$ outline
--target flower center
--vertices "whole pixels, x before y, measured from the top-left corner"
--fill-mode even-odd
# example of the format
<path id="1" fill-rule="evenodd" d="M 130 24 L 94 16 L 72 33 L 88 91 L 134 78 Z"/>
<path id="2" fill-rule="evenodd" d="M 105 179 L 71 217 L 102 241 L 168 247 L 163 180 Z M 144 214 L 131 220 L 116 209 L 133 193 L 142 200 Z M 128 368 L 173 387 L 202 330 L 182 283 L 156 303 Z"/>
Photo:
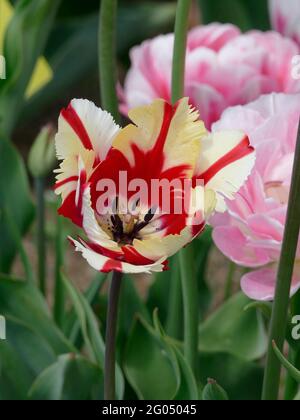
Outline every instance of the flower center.
<path id="1" fill-rule="evenodd" d="M 141 220 L 140 215 L 126 214 L 118 214 L 111 215 L 110 219 L 112 226 L 112 232 L 114 240 L 119 244 L 124 245 L 128 244 L 132 244 L 134 239 L 139 237 L 140 231 L 148 225 L 154 217 L 154 212 L 151 208 Z"/>

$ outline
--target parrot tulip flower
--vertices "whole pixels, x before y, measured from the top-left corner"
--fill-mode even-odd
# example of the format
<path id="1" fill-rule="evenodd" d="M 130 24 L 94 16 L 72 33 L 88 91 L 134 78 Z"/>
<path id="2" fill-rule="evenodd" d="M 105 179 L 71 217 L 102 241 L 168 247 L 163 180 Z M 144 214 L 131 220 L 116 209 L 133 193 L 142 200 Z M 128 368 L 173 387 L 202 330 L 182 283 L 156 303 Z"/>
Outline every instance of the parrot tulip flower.
<path id="1" fill-rule="evenodd" d="M 69 240 L 93 268 L 103 272 L 115 271 L 128 273 L 157 272 L 166 269 L 167 259 L 189 243 L 202 232 L 209 217 L 213 212 L 225 210 L 225 198 L 231 200 L 250 174 L 255 159 L 254 152 L 246 135 L 238 131 L 227 131 L 208 134 L 198 114 L 188 103 L 188 98 L 183 98 L 174 106 L 159 98 L 150 104 L 133 109 L 128 113 L 132 123 L 123 128 L 116 125 L 111 115 L 97 107 L 87 100 L 75 99 L 60 113 L 56 144 L 57 156 L 62 162 L 57 172 L 56 193 L 62 196 L 62 204 L 58 213 L 70 219 L 84 231 L 86 239 Z M 167 181 L 173 185 L 169 190 L 169 198 L 160 189 L 158 196 L 153 198 L 149 193 L 154 179 L 160 182 Z M 140 193 L 137 199 L 137 189 L 124 192 L 122 183 L 125 177 L 127 182 L 149 187 L 146 195 Z M 175 208 L 177 203 L 182 203 L 184 194 L 188 196 L 188 207 L 177 213 Z M 101 185 L 110 182 L 115 186 L 115 192 L 110 192 Z M 169 211 L 164 211 L 163 202 L 167 198 L 171 203 Z M 183 185 L 188 185 L 187 194 Z M 197 207 L 191 206 L 197 200 Z"/>
<path id="2" fill-rule="evenodd" d="M 279 32 L 283 35 L 292 39 L 300 46 L 300 9 L 298 0 L 269 0 L 269 7 L 272 26 L 275 30 Z"/>
<path id="3" fill-rule="evenodd" d="M 255 166 L 247 181 L 239 191 L 234 202 L 227 202 L 227 211 L 212 218 L 211 223 L 214 227 L 213 238 L 216 245 L 225 255 L 235 263 L 250 269 L 241 279 L 241 286 L 244 293 L 253 299 L 265 301 L 274 300 L 276 280 L 285 227 L 288 201 L 300 113 L 300 95 L 272 94 L 262 96 L 257 100 L 244 106 L 233 107 L 228 109 L 224 112 L 220 121 L 213 126 L 212 131 L 218 131 L 235 127 L 245 131 L 249 137 L 256 150 L 256 159 Z M 291 290 L 291 295 L 295 294 L 300 287 L 300 240 L 299 242 Z"/>

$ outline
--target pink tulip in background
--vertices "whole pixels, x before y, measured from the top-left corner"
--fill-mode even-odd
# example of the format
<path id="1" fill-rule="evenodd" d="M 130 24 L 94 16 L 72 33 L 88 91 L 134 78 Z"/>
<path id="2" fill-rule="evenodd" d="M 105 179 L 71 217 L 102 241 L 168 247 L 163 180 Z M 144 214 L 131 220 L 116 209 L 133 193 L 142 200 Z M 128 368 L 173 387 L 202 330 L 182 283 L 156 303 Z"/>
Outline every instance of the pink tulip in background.
<path id="1" fill-rule="evenodd" d="M 234 201 L 227 201 L 228 212 L 214 216 L 212 223 L 214 227 L 213 238 L 218 248 L 229 258 L 237 264 L 254 269 L 243 276 L 241 282 L 243 291 L 251 298 L 258 300 L 272 300 L 274 296 L 276 273 L 282 243 L 290 183 L 300 112 L 300 95 L 272 94 L 262 96 L 256 101 L 244 106 L 238 106 L 230 108 L 224 112 L 220 121 L 212 126 L 214 132 L 233 128 L 245 131 L 256 150 L 256 162 L 255 167 L 245 185 L 241 188 Z M 300 288 L 300 243 L 299 243 L 292 288 L 292 295 Z"/>
<path id="2" fill-rule="evenodd" d="M 300 5 L 299 0 L 269 0 L 269 6 L 271 18 L 272 26 L 275 30 L 288 37 L 289 37 L 295 41 L 300 45 Z"/>
<path id="3" fill-rule="evenodd" d="M 185 95 L 190 97 L 190 101 L 200 112 L 201 117 L 209 129 L 213 122 L 217 121 L 222 113 L 227 107 L 247 103 L 256 99 L 262 94 L 274 92 L 296 93 L 300 91 L 300 80 L 292 79 L 292 58 L 300 52 L 299 47 L 292 41 L 275 32 L 268 32 L 252 31 L 242 35 L 238 28 L 230 24 L 211 24 L 206 26 L 197 27 L 190 31 L 188 38 L 186 65 Z M 170 101 L 171 70 L 173 43 L 173 34 L 159 36 L 143 43 L 131 50 L 131 67 L 125 79 L 124 88 L 120 93 L 122 112 L 126 114 L 129 108 L 149 103 L 154 99 L 160 97 Z"/>

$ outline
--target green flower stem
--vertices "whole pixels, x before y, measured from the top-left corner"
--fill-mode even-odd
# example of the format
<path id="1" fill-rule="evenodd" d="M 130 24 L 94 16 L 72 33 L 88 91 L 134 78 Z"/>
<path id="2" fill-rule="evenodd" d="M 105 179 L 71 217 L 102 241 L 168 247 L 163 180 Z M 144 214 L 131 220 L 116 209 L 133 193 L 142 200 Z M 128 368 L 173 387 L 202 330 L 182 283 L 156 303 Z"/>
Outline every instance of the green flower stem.
<path id="1" fill-rule="evenodd" d="M 63 223 L 62 218 L 58 216 L 57 219 L 57 224 L 55 242 L 55 280 L 54 303 L 54 309 L 53 307 L 54 319 L 58 326 L 62 327 L 63 323 L 64 316 L 65 310 L 65 290 L 61 271 L 63 267 L 64 259 L 64 242 Z"/>
<path id="2" fill-rule="evenodd" d="M 23 243 L 22 237 L 14 220 L 9 209 L 4 206 L 3 211 L 4 220 L 7 224 L 10 234 L 16 245 L 20 256 L 20 258 L 24 268 L 26 280 L 34 285 L 36 282 L 35 276 L 29 259 L 25 249 Z"/>
<path id="3" fill-rule="evenodd" d="M 263 400 L 276 400 L 278 396 L 281 366 L 279 361 L 274 352 L 272 346 L 272 341 L 275 341 L 280 351 L 282 351 L 284 342 L 286 329 L 291 283 L 299 235 L 300 221 L 300 202 L 299 198 L 300 192 L 300 126 L 299 126 L 292 179 L 288 207 L 286 224 L 281 253 L 277 277 L 277 282 L 270 326 L 268 351 L 265 372 L 262 396 Z"/>
<path id="4" fill-rule="evenodd" d="M 46 246 L 45 223 L 45 179 L 42 177 L 38 177 L 34 179 L 36 199 L 37 203 L 36 204 L 37 234 L 37 241 L 36 239 L 38 262 L 38 282 L 41 293 L 45 296 L 46 294 Z"/>
<path id="5" fill-rule="evenodd" d="M 175 28 L 175 32 L 174 51 L 173 55 L 172 78 L 172 102 L 174 103 L 182 97 L 184 93 L 184 84 L 185 64 L 186 48 L 188 25 L 188 18 L 191 5 L 191 0 L 178 0 L 177 5 Z"/>
<path id="6" fill-rule="evenodd" d="M 115 355 L 116 351 L 115 347 L 116 341 L 116 337 L 118 314 L 118 305 L 122 280 L 122 273 L 114 272 L 112 278 L 109 295 L 109 299 L 107 313 L 106 329 L 105 350 L 105 361 L 104 384 L 104 400 L 115 400 L 115 370 L 116 360 Z"/>
<path id="7" fill-rule="evenodd" d="M 111 113 L 117 123 L 121 120 L 118 109 L 118 100 L 116 90 L 116 71 L 117 67 L 116 52 L 116 36 L 117 0 L 101 0 L 99 27 L 99 63 L 100 79 L 101 101 L 102 105 L 107 111 Z M 117 324 L 118 306 L 122 277 L 121 273 L 114 272 L 111 283 L 107 316 L 105 347 L 104 400 L 115 400 L 115 356 L 116 350 L 115 348 Z"/>
<path id="8" fill-rule="evenodd" d="M 180 269 L 182 284 L 184 315 L 184 354 L 192 369 L 192 370 L 197 378 L 198 338 L 198 325 L 199 319 L 198 296 L 198 290 L 195 275 L 195 264 L 192 246 L 182 249 L 179 254 Z"/>
<path id="9" fill-rule="evenodd" d="M 118 100 L 116 90 L 116 85 L 117 79 L 116 74 L 117 70 L 116 53 L 116 28 L 117 6 L 117 0 L 102 0 L 101 2 L 99 26 L 99 63 L 100 79 L 101 101 L 103 108 L 112 114 L 116 122 L 120 122 L 120 117 L 118 109 Z"/>
<path id="10" fill-rule="evenodd" d="M 198 305 L 197 298 L 198 294 L 194 266 L 192 247 L 188 247 L 179 252 L 180 269 L 182 284 L 184 315 L 184 353 L 193 371 L 196 372 L 197 360 L 198 334 Z M 174 103 L 180 99 L 184 93 L 184 84 L 185 62 L 188 21 L 189 12 L 191 4 L 191 0 L 178 0 L 177 5 L 175 28 L 175 35 L 173 61 L 172 74 L 172 102 Z"/>
<path id="11" fill-rule="evenodd" d="M 176 339 L 180 340 L 182 337 L 182 297 L 181 278 L 179 270 L 179 263 L 178 258 L 174 257 L 171 262 L 171 274 L 170 294 L 168 308 L 168 314 L 166 324 L 166 331 L 169 336 Z M 160 273 L 157 274 L 160 275 Z"/>

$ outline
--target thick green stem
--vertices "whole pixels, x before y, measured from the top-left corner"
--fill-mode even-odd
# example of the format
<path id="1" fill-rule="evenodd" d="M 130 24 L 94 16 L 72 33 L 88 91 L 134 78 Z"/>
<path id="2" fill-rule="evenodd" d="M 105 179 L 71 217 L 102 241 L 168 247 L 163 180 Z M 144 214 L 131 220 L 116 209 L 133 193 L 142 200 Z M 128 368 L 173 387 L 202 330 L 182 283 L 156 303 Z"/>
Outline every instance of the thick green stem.
<path id="1" fill-rule="evenodd" d="M 198 290 L 195 275 L 195 264 L 192 246 L 182 249 L 179 254 L 180 269 L 182 284 L 183 301 L 184 311 L 184 354 L 192 369 L 196 377 L 198 348 L 198 323 L 199 319 L 198 296 Z"/>
<path id="2" fill-rule="evenodd" d="M 191 0 L 178 0 L 177 12 L 176 13 L 175 32 L 174 51 L 173 55 L 172 76 L 172 102 L 174 103 L 182 97 L 184 93 L 184 81 L 185 67 L 186 45 L 187 40 L 188 20 L 189 12 L 191 4 Z"/>
<path id="3" fill-rule="evenodd" d="M 198 294 L 195 276 L 194 264 L 192 252 L 192 247 L 184 248 L 179 254 L 180 268 L 182 282 L 184 313 L 184 353 L 191 366 L 192 370 L 196 372 L 197 360 L 198 334 L 198 304 L 197 300 Z M 191 4 L 191 0 L 178 0 L 177 7 L 175 27 L 175 35 L 172 74 L 172 102 L 174 103 L 182 97 L 184 93 L 184 84 L 185 62 L 188 21 L 189 12 Z"/>
<path id="4" fill-rule="evenodd" d="M 104 385 L 104 400 L 115 400 L 115 367 L 116 363 L 115 352 L 116 337 L 118 314 L 118 305 L 121 286 L 122 280 L 122 273 L 114 272 L 113 275 L 110 288 L 107 314 L 106 329 L 105 352 L 105 362 Z"/>
<path id="5" fill-rule="evenodd" d="M 61 272 L 63 266 L 64 260 L 64 244 L 63 223 L 61 217 L 57 217 L 57 226 L 55 242 L 55 280 L 54 303 L 54 310 L 53 308 L 55 322 L 56 322 L 58 326 L 62 327 L 63 323 L 64 316 L 65 310 L 65 292 L 63 280 Z"/>
<path id="6" fill-rule="evenodd" d="M 168 307 L 168 314 L 166 324 L 166 331 L 169 336 L 176 339 L 182 339 L 182 309 L 183 305 L 182 301 L 182 297 L 181 278 L 179 270 L 179 264 L 178 260 L 175 256 L 171 263 L 171 274 L 170 295 Z M 160 273 L 157 274 L 160 275 Z"/>
<path id="7" fill-rule="evenodd" d="M 116 50 L 116 28 L 117 6 L 117 0 L 102 0 L 101 2 L 99 26 L 99 61 L 100 81 L 101 101 L 103 108 L 112 114 L 116 122 L 120 122 L 120 118 L 118 108 L 118 100 L 116 90 L 117 75 Z"/>
<path id="8" fill-rule="evenodd" d="M 46 293 L 46 246 L 45 223 L 45 199 L 44 195 L 45 185 L 45 179 L 41 177 L 34 179 L 35 185 L 35 190 L 37 205 L 36 203 L 37 235 L 37 239 L 36 241 L 37 245 L 38 267 L 38 281 L 40 290 L 44 296 Z"/>
<path id="9" fill-rule="evenodd" d="M 300 192 L 300 126 L 299 126 L 292 179 L 289 200 L 285 230 L 282 247 L 277 278 L 277 282 L 270 326 L 268 351 L 265 372 L 262 396 L 263 400 L 276 400 L 278 396 L 281 366 L 280 363 L 273 350 L 272 341 L 274 340 L 281 352 L 283 347 L 285 336 L 288 311 L 291 283 L 299 235 L 300 221 L 300 202 L 299 198 Z"/>

